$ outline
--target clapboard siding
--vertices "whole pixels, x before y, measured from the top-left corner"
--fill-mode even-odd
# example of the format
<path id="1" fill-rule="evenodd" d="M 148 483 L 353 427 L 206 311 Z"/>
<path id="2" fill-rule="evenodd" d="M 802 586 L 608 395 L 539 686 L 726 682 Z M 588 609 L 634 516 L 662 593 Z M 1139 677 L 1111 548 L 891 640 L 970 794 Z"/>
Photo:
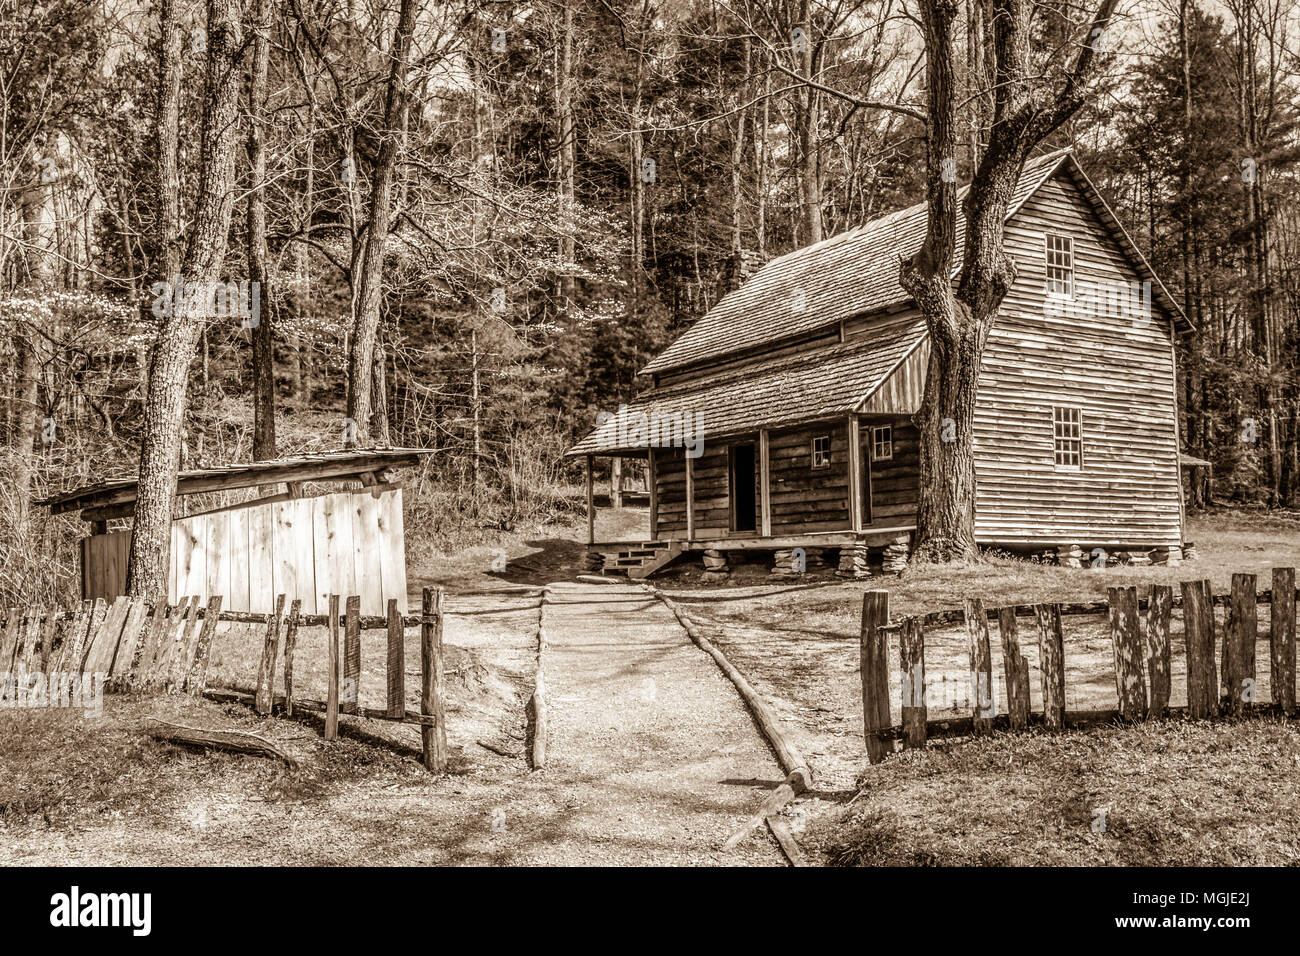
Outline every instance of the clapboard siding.
<path id="1" fill-rule="evenodd" d="M 1155 304 L 1146 323 L 1127 315 L 1105 316 L 1092 307 L 1091 283 L 1137 283 L 1138 275 L 1071 180 L 1061 177 L 1043 185 L 1007 224 L 1006 248 L 1016 259 L 1018 273 L 990 336 L 982 369 L 974 429 L 977 488 L 976 535 L 981 541 L 1101 544 L 1178 544 L 1181 539 L 1171 318 Z M 1050 230 L 1074 239 L 1076 294 L 1070 301 L 1050 300 L 1046 294 L 1045 237 Z M 1077 472 L 1058 470 L 1054 464 L 1052 406 L 1079 406 L 1083 421 L 1083 468 Z"/>

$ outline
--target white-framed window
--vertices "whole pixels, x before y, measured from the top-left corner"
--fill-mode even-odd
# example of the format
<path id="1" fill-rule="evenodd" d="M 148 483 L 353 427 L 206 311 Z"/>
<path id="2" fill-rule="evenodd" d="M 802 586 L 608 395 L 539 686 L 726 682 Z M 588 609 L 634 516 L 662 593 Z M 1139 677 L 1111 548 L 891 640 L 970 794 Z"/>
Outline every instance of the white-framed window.
<path id="1" fill-rule="evenodd" d="M 1074 294 L 1074 261 L 1072 237 L 1054 233 L 1048 233 L 1045 240 L 1046 270 L 1046 290 L 1048 294 L 1068 297 Z"/>
<path id="2" fill-rule="evenodd" d="M 1054 406 L 1052 410 L 1053 416 L 1054 448 L 1054 463 L 1056 468 L 1064 470 L 1080 470 L 1082 465 L 1082 424 L 1081 409 L 1073 406 Z"/>
<path id="3" fill-rule="evenodd" d="M 872 426 L 871 433 L 871 457 L 873 461 L 892 460 L 892 426 Z"/>
<path id="4" fill-rule="evenodd" d="M 811 468 L 817 468 L 828 467 L 831 461 L 831 435 L 819 435 L 812 438 L 811 453 Z"/>

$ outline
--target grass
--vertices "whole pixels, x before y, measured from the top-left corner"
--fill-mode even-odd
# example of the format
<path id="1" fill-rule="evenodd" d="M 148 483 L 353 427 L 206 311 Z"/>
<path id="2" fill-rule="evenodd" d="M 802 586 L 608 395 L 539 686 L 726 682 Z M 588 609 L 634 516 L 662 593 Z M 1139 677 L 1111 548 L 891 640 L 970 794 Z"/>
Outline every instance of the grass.
<path id="1" fill-rule="evenodd" d="M 1300 768 L 1300 739 L 1293 726 L 1265 718 L 1227 723 L 1173 720 L 1063 734 L 1008 734 L 900 754 L 864 773 L 861 793 L 850 806 L 819 817 L 806 834 L 806 849 L 828 864 L 848 866 L 1047 865 L 1294 865 L 1300 862 L 1300 831 L 1292 824 L 1300 808 L 1300 792 L 1293 783 Z"/>

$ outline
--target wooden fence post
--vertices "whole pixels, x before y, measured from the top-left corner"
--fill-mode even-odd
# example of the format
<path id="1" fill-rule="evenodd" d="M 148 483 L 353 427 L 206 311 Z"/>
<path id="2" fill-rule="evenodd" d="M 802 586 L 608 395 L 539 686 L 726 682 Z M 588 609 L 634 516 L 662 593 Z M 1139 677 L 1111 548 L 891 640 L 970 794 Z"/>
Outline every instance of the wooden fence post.
<path id="1" fill-rule="evenodd" d="M 1258 622 L 1256 602 L 1256 575 L 1233 573 L 1229 603 L 1225 621 L 1223 690 L 1227 708 L 1233 715 L 1242 715 L 1254 701 L 1256 678 L 1255 646 L 1258 633 Z"/>
<path id="2" fill-rule="evenodd" d="M 880 763 L 892 748 L 876 733 L 890 726 L 887 648 L 887 638 L 883 629 L 889 621 L 889 595 L 887 590 L 871 590 L 864 593 L 860 638 L 860 672 L 862 691 L 865 745 L 870 763 Z"/>
<path id="3" fill-rule="evenodd" d="M 206 677 L 211 646 L 220 620 L 220 612 L 223 601 L 222 595 L 214 595 L 209 600 L 205 613 L 203 624 L 196 644 L 192 662 L 184 687 L 185 691 L 193 695 L 201 695 L 206 685 Z"/>
<path id="4" fill-rule="evenodd" d="M 443 610 L 443 592 L 441 588 L 424 588 L 422 599 L 422 631 L 421 636 L 422 680 L 421 713 L 433 718 L 433 725 L 423 724 L 421 728 L 424 765 L 431 771 L 442 772 L 446 770 L 447 752 L 443 689 L 442 628 Z"/>
<path id="5" fill-rule="evenodd" d="M 404 623 L 397 609 L 397 599 L 390 599 L 387 603 L 387 682 L 387 714 L 390 718 L 401 719 L 405 716 L 405 693 L 404 684 L 405 668 Z"/>
<path id="6" fill-rule="evenodd" d="M 1172 587 L 1167 585 L 1153 585 L 1151 589 L 1146 625 L 1146 644 L 1149 684 L 1148 719 L 1161 718 L 1166 714 L 1171 690 L 1171 661 L 1169 635 L 1169 627 L 1172 604 Z"/>
<path id="7" fill-rule="evenodd" d="M 928 713 L 926 701 L 926 689 L 924 655 L 924 631 L 919 617 L 909 616 L 902 621 L 900 633 L 901 706 L 904 747 L 908 749 L 922 748 L 926 747 Z"/>
<path id="8" fill-rule="evenodd" d="M 341 697 L 343 713 L 352 714 L 358 713 L 361 649 L 360 608 L 360 597 L 356 595 L 347 597 L 345 617 L 345 639 L 343 665 L 343 677 Z"/>
<path id="9" fill-rule="evenodd" d="M 262 655 L 259 665 L 255 694 L 254 710 L 259 714 L 265 715 L 270 713 L 272 708 L 275 670 L 278 657 L 280 636 L 280 623 L 286 599 L 285 594 L 278 594 L 273 615 L 267 624 Z"/>
<path id="10" fill-rule="evenodd" d="M 981 598 L 967 598 L 964 602 L 965 621 L 967 630 L 972 689 L 974 697 L 972 728 L 976 735 L 990 733 L 992 729 L 992 722 L 997 712 L 992 676 L 991 654 L 987 621 Z"/>
<path id="11" fill-rule="evenodd" d="M 1145 716 L 1147 705 L 1144 671 L 1143 640 L 1139 625 L 1137 593 L 1135 587 L 1108 588 L 1109 616 L 1119 713 L 1120 717 L 1127 720 L 1140 720 Z"/>
<path id="12" fill-rule="evenodd" d="M 325 729 L 325 740 L 333 740 L 337 738 L 338 730 L 339 695 L 339 596 L 331 593 L 328 604 L 328 684 Z"/>
<path id="13" fill-rule="evenodd" d="M 292 603 L 285 634 L 284 649 L 284 668 L 285 716 L 293 716 L 293 664 L 302 603 L 301 599 L 295 598 Z"/>
<path id="14" fill-rule="evenodd" d="M 1027 728 L 1030 709 L 1029 664 L 1019 648 L 1015 606 L 999 608 L 999 627 L 1004 663 L 1004 678 L 1007 690 L 1007 705 L 1010 729 L 1015 732 Z"/>
<path id="15" fill-rule="evenodd" d="M 1048 729 L 1059 730 L 1064 726 L 1065 694 L 1065 678 L 1063 640 L 1060 605 L 1039 604 L 1034 606 L 1039 632 L 1039 653 L 1045 723 Z"/>
<path id="16" fill-rule="evenodd" d="M 1201 719 L 1211 716 L 1216 689 L 1214 677 L 1214 664 L 1206 617 L 1213 613 L 1206 603 L 1206 592 L 1201 581 L 1183 581 L 1180 586 L 1183 599 L 1184 636 L 1187 671 L 1187 689 L 1188 715 L 1194 719 Z"/>
<path id="17" fill-rule="evenodd" d="M 1273 568 L 1272 573 L 1272 602 L 1270 610 L 1270 677 L 1272 702 L 1280 707 L 1287 716 L 1293 716 L 1296 710 L 1296 613 L 1295 568 Z"/>
<path id="18" fill-rule="evenodd" d="M 1204 626 L 1207 666 L 1207 692 L 1209 712 L 1213 715 L 1219 714 L 1218 676 L 1219 672 L 1216 668 L 1216 631 L 1217 625 L 1213 602 L 1212 583 L 1208 578 L 1200 581 L 1203 605 L 1205 609 Z"/>

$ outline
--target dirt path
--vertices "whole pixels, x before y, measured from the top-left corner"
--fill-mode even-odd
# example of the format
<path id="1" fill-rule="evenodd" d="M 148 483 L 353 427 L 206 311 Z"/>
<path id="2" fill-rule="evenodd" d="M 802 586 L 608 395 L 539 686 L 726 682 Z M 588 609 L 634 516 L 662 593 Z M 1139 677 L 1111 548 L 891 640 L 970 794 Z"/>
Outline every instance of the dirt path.
<path id="1" fill-rule="evenodd" d="M 524 814 L 547 813 L 559 799 L 567 806 L 544 846 L 521 847 L 519 860 L 600 863 L 782 863 L 777 850 L 761 832 L 732 853 L 721 854 L 720 845 L 783 776 L 734 688 L 707 657 L 694 646 L 668 610 L 658 601 L 632 585 L 556 584 L 547 608 L 547 675 L 551 716 L 550 757 L 546 770 L 528 779 L 536 803 L 515 808 Z"/>

